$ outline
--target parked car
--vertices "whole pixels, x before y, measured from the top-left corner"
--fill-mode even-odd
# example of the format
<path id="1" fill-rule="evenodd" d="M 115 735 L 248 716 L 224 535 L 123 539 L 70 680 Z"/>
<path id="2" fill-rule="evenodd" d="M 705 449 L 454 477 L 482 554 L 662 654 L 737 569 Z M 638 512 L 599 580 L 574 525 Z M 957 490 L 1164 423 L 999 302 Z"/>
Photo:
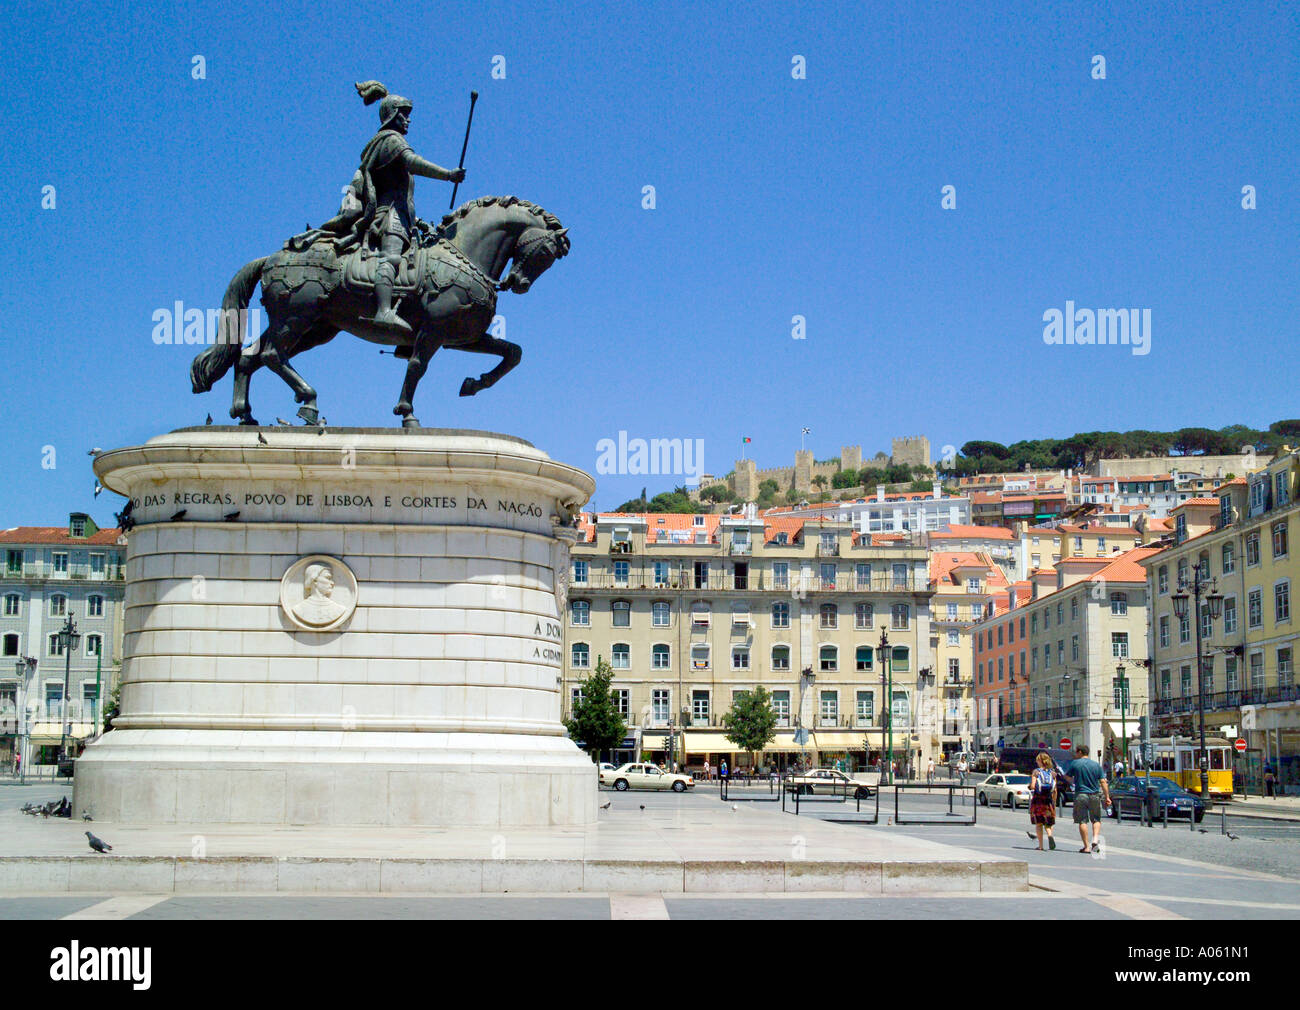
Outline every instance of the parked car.
<path id="1" fill-rule="evenodd" d="M 600 772 L 611 771 L 616 771 L 617 766 L 609 762 L 601 762 L 598 767 Z"/>
<path id="2" fill-rule="evenodd" d="M 977 801 L 984 806 L 998 802 L 1016 809 L 1022 802 L 1028 806 L 1031 799 L 1031 776 L 1019 773 L 1005 774 L 998 773 L 988 776 L 985 780 L 977 785 Z"/>
<path id="3" fill-rule="evenodd" d="M 670 789 L 675 792 L 683 792 L 694 787 L 695 783 L 691 775 L 669 773 L 651 763 L 629 763 L 612 770 L 600 769 L 600 784 L 610 786 L 619 791 L 634 789 L 665 790 Z"/>
<path id="4" fill-rule="evenodd" d="M 856 798 L 869 798 L 875 794 L 875 784 L 862 779 L 855 779 L 844 773 L 834 769 L 814 769 L 792 777 L 788 781 L 801 795 L 819 794 L 852 796 Z"/>
<path id="5" fill-rule="evenodd" d="M 1199 822 L 1203 819 L 1206 809 L 1206 803 L 1200 796 L 1183 788 L 1167 778 L 1153 776 L 1149 781 L 1149 787 L 1154 795 L 1148 799 L 1148 781 L 1145 777 L 1123 776 L 1110 786 L 1111 805 L 1109 809 L 1110 816 L 1118 819 L 1124 816 L 1140 816 L 1141 802 L 1146 798 L 1153 817 L 1159 817 L 1162 808 L 1168 811 L 1168 817 L 1183 816 L 1194 816 L 1194 821 Z"/>

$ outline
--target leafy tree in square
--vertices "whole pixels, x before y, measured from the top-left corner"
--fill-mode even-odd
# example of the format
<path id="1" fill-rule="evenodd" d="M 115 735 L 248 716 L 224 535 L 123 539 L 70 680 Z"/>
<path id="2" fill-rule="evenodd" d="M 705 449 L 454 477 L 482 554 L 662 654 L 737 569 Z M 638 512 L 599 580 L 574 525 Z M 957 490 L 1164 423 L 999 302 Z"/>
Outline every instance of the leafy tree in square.
<path id="1" fill-rule="evenodd" d="M 762 751 L 775 737 L 777 716 L 772 706 L 772 696 L 762 685 L 751 691 L 738 692 L 730 709 L 721 719 L 726 731 L 725 738 L 751 754 L 751 766 L 758 752 Z"/>
<path id="2" fill-rule="evenodd" d="M 612 668 L 602 657 L 598 657 L 596 668 L 583 683 L 580 698 L 574 702 L 570 717 L 565 720 L 565 726 L 571 739 L 580 744 L 592 758 L 593 762 L 598 762 L 601 753 L 615 749 L 624 739 L 627 727 L 615 704 L 611 690 Z"/>

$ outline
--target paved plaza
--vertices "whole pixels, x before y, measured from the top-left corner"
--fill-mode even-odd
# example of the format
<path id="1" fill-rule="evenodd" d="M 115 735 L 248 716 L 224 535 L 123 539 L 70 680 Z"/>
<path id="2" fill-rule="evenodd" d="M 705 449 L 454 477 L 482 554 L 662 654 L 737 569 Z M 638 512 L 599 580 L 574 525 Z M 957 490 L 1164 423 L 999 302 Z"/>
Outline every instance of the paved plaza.
<path id="1" fill-rule="evenodd" d="M 702 787 L 689 795 L 600 792 L 601 824 L 591 835 L 535 833 L 407 832 L 398 862 L 486 846 L 479 874 L 439 892 L 430 888 L 431 877 L 368 876 L 337 861 L 347 852 L 364 865 L 367 842 L 362 833 L 282 832 L 183 837 L 187 847 L 199 837 L 210 846 L 205 860 L 219 859 L 222 844 L 259 845 L 267 856 L 291 843 L 315 857 L 289 887 L 290 877 L 260 891 L 255 876 L 237 893 L 173 874 L 171 887 L 116 887 L 110 880 L 132 862 L 162 853 L 182 840 L 173 832 L 106 824 L 34 819 L 17 813 L 18 797 L 58 798 L 59 787 L 0 789 L 0 841 L 5 853 L 63 855 L 102 874 L 103 884 L 56 892 L 10 878 L 0 896 L 0 915 L 13 919 L 269 919 L 296 918 L 411 919 L 817 919 L 1047 918 L 1068 920 L 1300 919 L 1300 821 L 1230 815 L 1225 836 L 1218 821 L 1147 828 L 1131 821 L 1105 824 L 1102 856 L 1081 855 L 1068 815 L 1059 825 L 1059 849 L 1040 853 L 1025 834 L 1026 812 L 980 807 L 977 824 L 889 824 L 894 808 L 889 790 L 882 797 L 880 826 L 841 822 L 862 816 L 853 804 L 805 804 L 798 818 L 775 804 L 720 801 L 716 788 Z M 1025 888 L 977 889 L 962 871 L 896 882 L 896 893 L 853 883 L 863 864 L 880 857 L 898 862 L 1028 867 Z M 601 837 L 604 854 L 626 853 L 639 837 L 659 847 L 650 870 L 578 889 L 564 858 Z M 912 793 L 899 803 L 912 816 L 946 816 L 946 798 Z M 684 864 L 694 861 L 725 863 L 729 869 L 700 875 L 694 886 L 681 883 Z M 115 845 L 114 856 L 92 856 L 81 833 L 87 825 Z M 488 891 L 492 863 L 515 879 L 494 878 L 502 893 L 462 893 Z M 788 874 L 795 863 L 810 863 L 802 880 Z M 673 865 L 671 884 L 652 882 Z"/>

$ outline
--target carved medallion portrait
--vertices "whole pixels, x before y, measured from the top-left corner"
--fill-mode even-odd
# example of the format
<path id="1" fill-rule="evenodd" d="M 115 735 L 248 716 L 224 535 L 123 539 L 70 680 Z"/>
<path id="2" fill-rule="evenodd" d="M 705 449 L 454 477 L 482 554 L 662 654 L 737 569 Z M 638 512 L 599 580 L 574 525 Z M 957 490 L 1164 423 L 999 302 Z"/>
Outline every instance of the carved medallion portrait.
<path id="1" fill-rule="evenodd" d="M 357 598 L 357 581 L 351 570 L 341 560 L 323 555 L 314 555 L 296 561 L 285 573 L 281 581 L 280 602 L 282 610 L 289 621 L 302 630 L 323 632 L 337 629 L 347 621 L 355 610 Z"/>

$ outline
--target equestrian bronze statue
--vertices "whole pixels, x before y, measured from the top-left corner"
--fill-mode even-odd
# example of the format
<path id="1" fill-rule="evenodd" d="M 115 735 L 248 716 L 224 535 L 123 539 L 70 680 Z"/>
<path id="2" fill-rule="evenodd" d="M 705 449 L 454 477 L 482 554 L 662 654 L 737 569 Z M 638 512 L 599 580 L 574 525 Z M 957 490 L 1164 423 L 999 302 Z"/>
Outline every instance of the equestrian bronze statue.
<path id="1" fill-rule="evenodd" d="M 296 354 L 328 342 L 342 330 L 393 349 L 396 357 L 408 359 L 400 398 L 394 409 L 405 427 L 419 427 L 412 406 L 415 390 L 434 353 L 442 347 L 501 356 L 492 370 L 464 380 L 459 395 L 470 396 L 493 385 L 520 362 L 521 347 L 488 334 L 500 290 L 524 294 L 538 277 L 570 249 L 567 231 L 554 216 L 532 203 L 512 196 L 486 196 L 464 203 L 432 228 L 414 214 L 414 182 L 416 175 L 460 184 L 465 168 L 448 170 L 417 156 L 405 139 L 413 104 L 372 81 L 355 86 L 367 104 L 380 99 L 380 129 L 366 146 L 337 216 L 290 239 L 280 251 L 248 263 L 235 274 L 224 295 L 218 341 L 198 354 L 190 366 L 194 393 L 206 392 L 234 366 L 234 387 L 230 416 L 245 425 L 256 425 L 249 402 L 249 378 L 261 366 L 272 370 L 293 389 L 301 418 L 308 424 L 319 423 L 317 393 L 289 363 Z M 268 324 L 259 339 L 244 349 L 238 325 L 259 282 Z"/>

